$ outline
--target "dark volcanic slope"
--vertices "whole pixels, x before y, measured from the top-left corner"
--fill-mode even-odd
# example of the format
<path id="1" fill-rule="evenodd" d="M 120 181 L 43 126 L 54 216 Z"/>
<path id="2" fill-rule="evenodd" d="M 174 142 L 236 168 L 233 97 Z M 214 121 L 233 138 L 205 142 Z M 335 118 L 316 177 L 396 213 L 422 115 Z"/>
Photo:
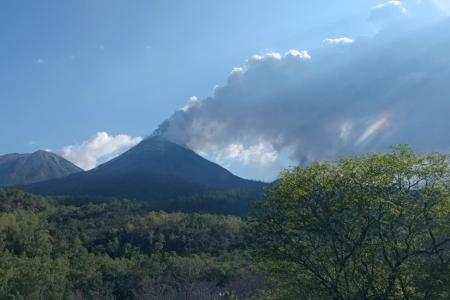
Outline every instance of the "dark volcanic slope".
<path id="1" fill-rule="evenodd" d="M 243 179 L 236 176 L 220 166 L 205 159 L 186 148 L 158 137 L 153 137 L 145 140 L 120 156 L 90 171 L 73 175 L 68 177 L 23 187 L 26 190 L 37 193 L 55 195 L 82 195 L 128 197 L 145 200 L 152 198 L 167 198 L 179 196 L 183 196 L 205 191 L 238 189 L 249 190 L 254 190 L 264 187 L 263 183 Z"/>
<path id="2" fill-rule="evenodd" d="M 5 187 L 28 184 L 66 176 L 84 171 L 58 155 L 44 151 L 38 151 L 31 154 L 9 154 L 0 156 L 0 187 Z"/>
<path id="3" fill-rule="evenodd" d="M 224 189 L 240 187 L 245 187 L 254 183 L 254 182 L 242 179 L 234 175 L 222 167 L 203 158 L 191 150 L 158 137 L 153 137 L 142 142 L 122 155 L 98 167 L 94 172 L 98 174 L 125 173 L 135 173 L 150 172 L 156 174 L 175 177 L 203 185 L 213 188 Z"/>

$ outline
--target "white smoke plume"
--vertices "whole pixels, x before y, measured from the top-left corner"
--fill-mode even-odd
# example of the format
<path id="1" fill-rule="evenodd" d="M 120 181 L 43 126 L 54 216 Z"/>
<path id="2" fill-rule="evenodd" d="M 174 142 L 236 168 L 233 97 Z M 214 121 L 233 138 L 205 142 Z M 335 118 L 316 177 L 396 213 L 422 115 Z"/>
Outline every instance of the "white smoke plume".
<path id="1" fill-rule="evenodd" d="M 373 37 L 356 39 L 353 43 L 326 45 L 312 52 L 292 50 L 284 54 L 273 52 L 252 57 L 242 66 L 233 70 L 224 86 L 216 88 L 211 96 L 202 100 L 191 98 L 187 105 L 162 124 L 156 132 L 175 142 L 186 145 L 199 153 L 211 153 L 220 159 L 229 157 L 246 162 L 260 160 L 268 163 L 283 154 L 300 163 L 315 161 L 332 160 L 344 155 L 385 149 L 393 144 L 408 143 L 420 150 L 448 150 L 450 143 L 450 59 L 450 21 L 442 19 L 432 2 L 423 1 L 409 7 L 399 1 L 390 1 L 373 9 L 371 18 L 381 23 L 384 8 L 389 22 L 398 14 L 398 20 L 403 21 L 380 31 Z M 435 18 L 431 27 L 430 23 L 430 13 Z M 418 24 L 418 19 L 423 20 L 423 24 Z"/>

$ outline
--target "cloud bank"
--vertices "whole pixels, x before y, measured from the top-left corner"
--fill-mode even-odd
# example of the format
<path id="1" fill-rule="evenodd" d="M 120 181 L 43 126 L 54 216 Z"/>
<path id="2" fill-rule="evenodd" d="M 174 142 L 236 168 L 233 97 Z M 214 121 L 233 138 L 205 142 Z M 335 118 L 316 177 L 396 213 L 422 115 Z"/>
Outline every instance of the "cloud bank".
<path id="1" fill-rule="evenodd" d="M 72 162 L 76 165 L 85 170 L 89 170 L 96 167 L 101 162 L 106 161 L 124 152 L 141 141 L 142 141 L 142 137 L 133 137 L 123 134 L 114 136 L 109 134 L 106 132 L 98 132 L 95 136 L 77 145 L 70 145 L 63 148 L 60 153 L 62 157 Z"/>
<path id="2" fill-rule="evenodd" d="M 162 124 L 155 133 L 221 161 L 228 158 L 244 162 L 270 163 L 285 155 L 297 163 L 308 163 L 314 161 L 332 160 L 345 155 L 384 150 L 393 144 L 408 143 L 420 150 L 448 150 L 450 143 L 450 124 L 448 120 L 450 111 L 450 22 L 441 19 L 433 3 L 424 1 L 407 6 L 399 1 L 390 1 L 373 8 L 370 19 L 386 26 L 372 38 L 362 38 L 351 43 L 347 40 L 329 40 L 335 47 L 325 47 L 312 52 L 291 50 L 284 54 L 274 52 L 253 56 L 242 66 L 234 69 L 229 76 L 225 85 L 216 88 L 210 97 L 200 100 L 194 97 L 183 108 Z M 435 18 L 432 27 L 430 23 L 430 14 Z"/>

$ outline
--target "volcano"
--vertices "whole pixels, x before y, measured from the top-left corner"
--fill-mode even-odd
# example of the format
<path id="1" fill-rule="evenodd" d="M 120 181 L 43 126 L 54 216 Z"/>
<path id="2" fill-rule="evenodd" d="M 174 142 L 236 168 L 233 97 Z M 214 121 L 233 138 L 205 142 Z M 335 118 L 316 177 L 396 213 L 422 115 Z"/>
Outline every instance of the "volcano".
<path id="1" fill-rule="evenodd" d="M 169 141 L 161 137 L 154 136 L 144 140 L 134 147 L 116 158 L 89 171 L 75 174 L 62 178 L 47 181 L 21 187 L 22 189 L 35 193 L 47 195 L 78 195 L 89 196 L 122 197 L 141 200 L 156 199 L 168 199 L 215 191 L 254 191 L 262 189 L 266 184 L 261 182 L 243 179 L 233 174 L 224 168 L 200 156 L 193 151 L 185 147 Z"/>

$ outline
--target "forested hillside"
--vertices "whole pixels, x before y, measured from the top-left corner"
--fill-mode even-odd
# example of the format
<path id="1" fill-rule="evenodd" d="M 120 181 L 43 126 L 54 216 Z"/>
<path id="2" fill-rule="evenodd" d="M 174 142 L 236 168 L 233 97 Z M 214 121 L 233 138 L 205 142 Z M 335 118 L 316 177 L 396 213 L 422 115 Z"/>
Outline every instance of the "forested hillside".
<path id="1" fill-rule="evenodd" d="M 77 206 L 59 204 L 58 200 L 35 196 L 20 191 L 0 190 L 0 299 L 234 299 L 245 299 L 255 294 L 257 288 L 262 285 L 262 277 L 258 275 L 251 263 L 245 248 L 245 223 L 238 217 L 211 215 L 153 212 L 138 204 L 123 200 Z"/>

